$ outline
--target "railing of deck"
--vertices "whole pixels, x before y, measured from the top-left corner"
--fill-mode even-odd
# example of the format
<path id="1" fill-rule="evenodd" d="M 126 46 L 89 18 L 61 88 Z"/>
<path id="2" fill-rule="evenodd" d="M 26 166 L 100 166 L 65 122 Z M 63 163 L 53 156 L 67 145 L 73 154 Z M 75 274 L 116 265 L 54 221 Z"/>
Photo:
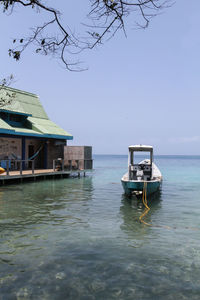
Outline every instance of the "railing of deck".
<path id="1" fill-rule="evenodd" d="M 8 176 L 9 176 L 10 171 L 20 171 L 20 175 L 24 174 L 23 173 L 23 170 L 32 170 L 32 174 L 34 174 L 35 167 L 35 163 L 34 160 L 0 160 L 0 166 L 5 169 Z"/>
<path id="2" fill-rule="evenodd" d="M 53 160 L 53 170 L 56 171 L 61 171 L 68 170 L 66 171 L 78 170 L 76 171 L 80 170 L 80 161 L 82 160 L 75 160 L 75 166 L 72 162 L 72 160 L 68 160 L 67 163 L 67 167 L 65 164 L 65 160 L 60 158 Z"/>
<path id="3" fill-rule="evenodd" d="M 13 160 L 9 159 L 11 160 L 0 160 L 0 166 L 6 170 L 6 173 L 8 177 L 11 171 L 19 171 L 21 176 L 23 173 L 23 171 L 31 170 L 33 175 L 35 172 L 35 161 L 33 160 Z M 59 158 L 53 160 L 53 170 L 54 172 L 61 171 L 78 171 L 83 170 L 81 166 L 82 160 L 68 160 L 67 163 L 68 163 L 66 167 L 65 164 L 65 160 L 61 158 Z M 84 165 L 84 169 L 86 169 L 85 167 L 85 163 Z M 91 162 L 92 164 L 92 160 L 90 160 Z M 75 161 L 75 165 L 74 163 Z"/>

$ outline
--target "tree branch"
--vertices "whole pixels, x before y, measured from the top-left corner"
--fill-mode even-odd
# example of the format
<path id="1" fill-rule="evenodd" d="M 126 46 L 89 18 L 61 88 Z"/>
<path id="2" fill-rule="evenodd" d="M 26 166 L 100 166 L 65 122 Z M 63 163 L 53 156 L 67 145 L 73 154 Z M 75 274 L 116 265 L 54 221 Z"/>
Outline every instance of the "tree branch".
<path id="1" fill-rule="evenodd" d="M 35 53 L 40 53 L 46 55 L 52 55 L 60 59 L 67 70 L 74 71 L 85 70 L 80 68 L 77 61 L 71 61 L 72 53 L 77 54 L 87 49 L 92 49 L 113 37 L 118 30 L 122 29 L 126 37 L 125 24 L 125 19 L 130 16 L 131 16 L 138 28 L 147 28 L 152 17 L 156 16 L 162 9 L 169 7 L 173 4 L 171 0 L 89 0 L 91 9 L 87 16 L 90 23 L 85 26 L 91 29 L 86 31 L 87 36 L 80 38 L 75 35 L 71 30 L 63 25 L 60 19 L 60 12 L 54 8 L 49 7 L 43 0 L 0 0 L 0 5 L 3 5 L 3 11 L 6 12 L 10 11 L 12 15 L 14 6 L 29 7 L 42 11 L 47 12 L 51 19 L 43 24 L 32 29 L 32 34 L 26 38 L 14 39 L 15 48 L 9 49 L 9 55 L 16 60 L 20 59 L 22 54 L 28 46 L 35 45 Z M 49 36 L 49 32 L 53 32 L 52 25 L 56 30 L 56 34 Z"/>

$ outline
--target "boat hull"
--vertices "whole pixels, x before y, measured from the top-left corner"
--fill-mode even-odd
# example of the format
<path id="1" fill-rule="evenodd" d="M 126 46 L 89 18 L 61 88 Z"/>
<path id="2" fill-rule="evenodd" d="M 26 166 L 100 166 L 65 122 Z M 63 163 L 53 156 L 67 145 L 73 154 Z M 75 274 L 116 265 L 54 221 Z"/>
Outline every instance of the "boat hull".
<path id="1" fill-rule="evenodd" d="M 121 180 L 124 191 L 126 195 L 131 195 L 133 191 L 134 192 L 143 192 L 144 182 L 145 181 L 124 181 L 123 179 Z M 158 190 L 159 190 L 161 182 L 160 180 L 155 180 L 153 181 L 146 181 L 147 185 L 147 195 L 154 193 Z"/>

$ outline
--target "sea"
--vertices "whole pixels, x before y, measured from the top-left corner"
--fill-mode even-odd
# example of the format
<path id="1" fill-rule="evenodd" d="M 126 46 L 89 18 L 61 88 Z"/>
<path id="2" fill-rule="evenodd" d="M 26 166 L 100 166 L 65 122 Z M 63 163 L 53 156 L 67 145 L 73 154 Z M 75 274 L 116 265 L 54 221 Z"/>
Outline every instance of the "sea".
<path id="1" fill-rule="evenodd" d="M 163 180 L 161 190 L 147 199 L 150 210 L 144 219 L 149 225 L 142 224 L 138 219 L 144 211 L 141 201 L 133 197 L 127 198 L 124 194 L 121 183 L 121 178 L 127 170 L 127 155 L 94 155 L 94 170 L 86 173 L 86 177 L 73 177 L 65 179 L 45 180 L 1 186 L 0 191 L 0 300 L 99 300 L 125 299 L 136 300 L 180 300 L 185 299 L 200 300 L 200 156 L 155 156 L 154 160 L 163 175 Z"/>

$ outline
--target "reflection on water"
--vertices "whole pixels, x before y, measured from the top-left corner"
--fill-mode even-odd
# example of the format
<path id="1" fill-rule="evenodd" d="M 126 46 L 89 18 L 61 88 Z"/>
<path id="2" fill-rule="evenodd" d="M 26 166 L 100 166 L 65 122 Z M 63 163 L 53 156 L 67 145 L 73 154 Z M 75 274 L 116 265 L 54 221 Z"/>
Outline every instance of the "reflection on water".
<path id="1" fill-rule="evenodd" d="M 146 226 L 139 222 L 139 216 L 143 213 L 143 208 L 136 198 L 127 199 L 124 195 L 120 181 L 127 163 L 125 157 L 101 157 L 96 163 L 94 175 L 83 178 L 41 181 L 4 187 L 0 189 L 0 300 L 25 299 L 129 299 L 153 300 L 158 299 L 199 299 L 200 258 L 199 231 L 190 228 L 200 228 L 199 214 L 200 210 L 199 191 L 197 187 L 197 181 L 186 184 L 184 172 L 182 178 L 184 185 L 188 189 L 181 190 L 181 176 L 177 183 L 169 179 L 173 177 L 174 164 L 167 164 L 165 160 L 159 162 L 166 174 L 161 193 L 148 198 L 148 202 L 151 209 L 145 220 L 154 226 Z"/>
<path id="2" fill-rule="evenodd" d="M 5 220 L 8 224 L 15 226 L 16 222 L 22 225 L 25 224 L 29 224 L 44 223 L 49 221 L 52 222 L 62 221 L 63 218 L 66 218 L 66 214 L 62 214 L 62 209 L 64 212 L 71 203 L 79 205 L 82 202 L 89 197 L 92 197 L 92 179 L 88 177 L 86 182 L 79 180 L 78 186 L 70 178 L 67 185 L 63 185 L 63 181 L 49 181 L 26 184 L 19 186 L 11 186 L 0 189 L 0 204 L 1 210 L 0 212 L 1 220 Z M 12 220 L 14 221 L 12 225 Z M 3 225 L 1 221 L 1 226 Z M 59 212 L 59 215 L 56 213 Z"/>
<path id="3" fill-rule="evenodd" d="M 121 228 L 128 236 L 130 242 L 133 247 L 137 247 L 140 246 L 140 242 L 144 243 L 146 238 L 151 230 L 150 227 L 140 223 L 139 218 L 145 210 L 144 206 L 142 202 L 142 198 L 134 196 L 129 197 L 124 194 L 122 196 L 120 211 L 123 221 Z M 161 209 L 161 202 L 162 200 L 160 191 L 159 191 L 153 195 L 148 196 L 148 206 L 151 208 L 144 221 L 153 226 L 157 226 L 158 225 L 153 223 L 154 217 L 155 214 L 159 214 L 159 210 Z"/>

